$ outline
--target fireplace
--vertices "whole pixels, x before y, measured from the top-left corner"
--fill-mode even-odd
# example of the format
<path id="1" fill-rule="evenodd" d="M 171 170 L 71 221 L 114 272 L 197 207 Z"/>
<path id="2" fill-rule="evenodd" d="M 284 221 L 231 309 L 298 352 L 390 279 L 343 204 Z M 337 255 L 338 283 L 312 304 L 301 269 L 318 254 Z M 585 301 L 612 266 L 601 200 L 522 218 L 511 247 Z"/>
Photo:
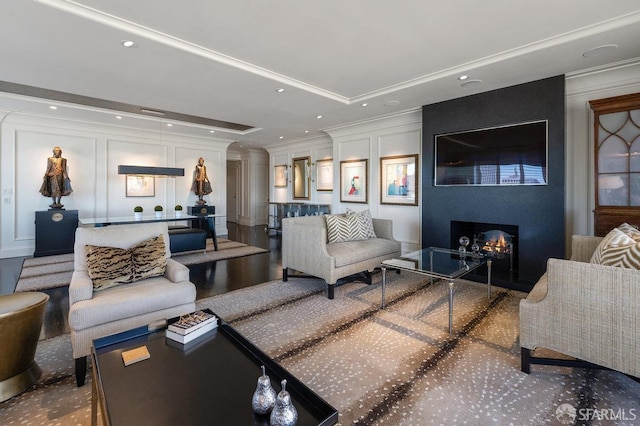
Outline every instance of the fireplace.
<path id="1" fill-rule="evenodd" d="M 469 238 L 468 251 L 478 250 L 489 257 L 492 261 L 492 274 L 494 279 L 503 282 L 514 282 L 518 280 L 519 227 L 516 225 L 487 223 L 463 221 L 450 221 L 451 247 L 460 247 L 460 237 L 465 237 Z M 486 275 L 481 279 L 486 281 Z"/>

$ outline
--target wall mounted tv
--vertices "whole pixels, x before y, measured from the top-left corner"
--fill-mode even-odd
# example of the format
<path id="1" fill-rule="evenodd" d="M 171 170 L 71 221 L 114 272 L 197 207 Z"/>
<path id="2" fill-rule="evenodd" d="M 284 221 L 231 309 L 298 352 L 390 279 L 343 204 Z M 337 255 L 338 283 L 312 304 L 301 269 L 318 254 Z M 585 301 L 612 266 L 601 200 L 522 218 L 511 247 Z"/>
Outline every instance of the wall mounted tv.
<path id="1" fill-rule="evenodd" d="M 547 185 L 548 133 L 548 121 L 542 120 L 482 129 L 435 135 L 435 186 L 468 185 L 474 186 L 537 185 Z"/>

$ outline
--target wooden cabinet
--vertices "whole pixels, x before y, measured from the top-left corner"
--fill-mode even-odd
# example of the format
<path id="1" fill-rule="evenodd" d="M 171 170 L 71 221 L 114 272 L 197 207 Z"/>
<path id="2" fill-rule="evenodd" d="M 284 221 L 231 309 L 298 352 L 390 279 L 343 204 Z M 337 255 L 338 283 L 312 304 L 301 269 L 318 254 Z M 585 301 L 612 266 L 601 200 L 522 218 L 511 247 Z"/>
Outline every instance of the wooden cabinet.
<path id="1" fill-rule="evenodd" d="M 595 179 L 595 189 L 594 232 L 596 236 L 604 236 L 613 228 L 625 222 L 636 226 L 640 225 L 640 93 L 591 101 L 589 102 L 594 113 Z"/>

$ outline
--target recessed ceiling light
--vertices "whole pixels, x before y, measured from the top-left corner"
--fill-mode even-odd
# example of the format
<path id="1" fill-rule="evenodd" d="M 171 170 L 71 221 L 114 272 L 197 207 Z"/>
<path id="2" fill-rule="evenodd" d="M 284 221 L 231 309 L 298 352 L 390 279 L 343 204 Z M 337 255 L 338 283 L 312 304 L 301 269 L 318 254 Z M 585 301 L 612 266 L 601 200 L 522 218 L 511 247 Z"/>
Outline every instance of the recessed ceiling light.
<path id="1" fill-rule="evenodd" d="M 390 107 L 391 106 L 396 106 L 400 104 L 400 102 L 396 100 L 391 100 L 384 103 L 384 106 Z"/>
<path id="2" fill-rule="evenodd" d="M 309 130 L 305 130 L 304 132 L 305 134 L 309 133 Z"/>
<path id="3" fill-rule="evenodd" d="M 122 40 L 121 43 L 123 46 L 128 48 L 137 47 L 136 43 L 130 40 Z"/>
<path id="4" fill-rule="evenodd" d="M 120 115 L 116 116 L 116 119 L 120 119 L 118 120 L 122 119 L 122 116 L 118 116 Z"/>
<path id="5" fill-rule="evenodd" d="M 463 81 L 468 79 L 469 77 L 469 75 L 462 75 L 458 77 L 458 80 Z"/>
<path id="6" fill-rule="evenodd" d="M 58 109 L 57 106 L 52 105 L 48 107 L 53 110 L 57 110 Z"/>
<path id="7" fill-rule="evenodd" d="M 280 136 L 279 139 L 283 139 L 284 137 L 285 136 Z"/>
<path id="8" fill-rule="evenodd" d="M 316 117 L 317 119 L 321 119 L 324 117 L 321 115 L 317 115 Z"/>
<path id="9" fill-rule="evenodd" d="M 283 88 L 280 88 L 276 89 L 277 94 L 278 93 L 282 93 L 285 92 L 285 89 Z"/>
<path id="10" fill-rule="evenodd" d="M 583 53 L 583 57 L 592 57 L 601 55 L 609 52 L 619 47 L 615 44 L 608 44 L 606 45 L 599 46 L 588 50 Z"/>
<path id="11" fill-rule="evenodd" d="M 212 133 L 215 133 L 215 130 L 211 130 L 208 132 Z"/>
<path id="12" fill-rule="evenodd" d="M 482 84 L 483 82 L 484 81 L 477 79 L 473 79 L 475 80 L 470 80 L 463 82 L 460 86 L 464 88 L 467 87 Z"/>
<path id="13" fill-rule="evenodd" d="M 167 123 L 166 125 L 167 127 L 171 127 L 174 125 L 170 123 Z"/>
<path id="14" fill-rule="evenodd" d="M 360 104 L 362 105 L 360 106 L 365 107 L 369 104 L 365 102 L 365 103 Z"/>

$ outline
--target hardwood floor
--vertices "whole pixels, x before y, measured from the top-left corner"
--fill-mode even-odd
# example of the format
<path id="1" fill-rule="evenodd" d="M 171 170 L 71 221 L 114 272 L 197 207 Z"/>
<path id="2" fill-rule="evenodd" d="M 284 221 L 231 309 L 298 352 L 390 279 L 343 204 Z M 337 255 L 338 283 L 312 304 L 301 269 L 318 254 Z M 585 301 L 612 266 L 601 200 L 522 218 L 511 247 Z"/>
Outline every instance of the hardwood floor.
<path id="1" fill-rule="evenodd" d="M 264 226 L 249 227 L 228 223 L 228 239 L 271 250 L 266 253 L 202 264 L 189 266 L 191 280 L 197 287 L 197 299 L 200 299 L 268 281 L 282 278 L 281 243 L 281 236 L 273 233 L 269 235 L 264 231 Z M 67 319 L 69 310 L 68 287 L 62 287 L 43 291 L 51 296 L 47 306 L 41 338 L 49 338 L 69 332 Z M 13 258 L 9 259 L 0 259 L 0 294 L 12 293 L 20 273 L 24 258 Z"/>

